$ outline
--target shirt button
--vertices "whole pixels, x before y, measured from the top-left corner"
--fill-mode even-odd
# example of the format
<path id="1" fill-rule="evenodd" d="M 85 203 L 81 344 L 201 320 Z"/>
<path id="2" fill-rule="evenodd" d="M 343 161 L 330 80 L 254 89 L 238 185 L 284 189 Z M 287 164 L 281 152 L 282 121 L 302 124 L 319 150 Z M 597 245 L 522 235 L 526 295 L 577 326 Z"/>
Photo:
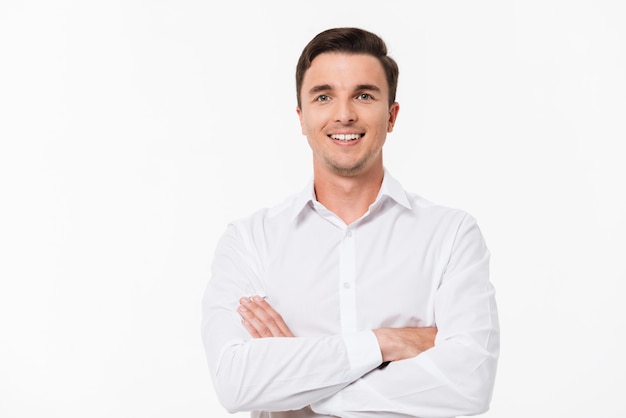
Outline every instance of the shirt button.
<path id="1" fill-rule="evenodd" d="M 347 233 L 347 237 L 352 237 L 352 231 L 348 231 Z"/>
<path id="2" fill-rule="evenodd" d="M 350 284 L 348 282 L 344 282 L 343 287 L 344 285 L 344 288 L 348 289 L 350 288 Z"/>

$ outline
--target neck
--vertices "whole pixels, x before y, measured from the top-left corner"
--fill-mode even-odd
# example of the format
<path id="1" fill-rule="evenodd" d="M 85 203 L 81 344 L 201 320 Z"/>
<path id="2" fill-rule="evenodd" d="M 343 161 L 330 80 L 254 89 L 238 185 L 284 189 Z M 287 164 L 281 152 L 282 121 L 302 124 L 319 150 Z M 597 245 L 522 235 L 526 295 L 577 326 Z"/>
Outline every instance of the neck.
<path id="1" fill-rule="evenodd" d="M 314 168 L 314 183 L 316 199 L 328 209 L 337 215 L 348 225 L 361 217 L 375 200 L 378 194 L 384 175 L 384 171 L 382 165 L 381 166 L 362 174 L 347 177 L 334 174 L 330 174 Z"/>

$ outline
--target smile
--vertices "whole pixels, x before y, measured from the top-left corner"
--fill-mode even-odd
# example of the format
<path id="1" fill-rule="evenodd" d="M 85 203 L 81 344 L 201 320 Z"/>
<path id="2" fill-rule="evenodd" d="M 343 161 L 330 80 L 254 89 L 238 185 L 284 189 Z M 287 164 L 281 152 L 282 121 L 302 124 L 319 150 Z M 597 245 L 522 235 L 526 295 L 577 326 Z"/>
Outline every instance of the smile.
<path id="1" fill-rule="evenodd" d="M 358 139 L 359 139 L 365 135 L 363 134 L 331 134 L 333 135 L 329 135 L 329 137 L 336 140 L 345 141 L 352 141 Z"/>

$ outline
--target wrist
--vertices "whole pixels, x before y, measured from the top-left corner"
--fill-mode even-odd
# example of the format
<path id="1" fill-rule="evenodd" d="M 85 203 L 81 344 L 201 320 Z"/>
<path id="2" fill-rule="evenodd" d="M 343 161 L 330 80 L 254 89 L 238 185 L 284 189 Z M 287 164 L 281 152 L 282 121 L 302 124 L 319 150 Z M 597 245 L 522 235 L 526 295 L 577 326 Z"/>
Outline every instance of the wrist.
<path id="1" fill-rule="evenodd" d="M 384 328 L 374 329 L 373 331 L 377 339 L 382 359 L 383 363 L 387 363 L 392 360 L 391 355 L 391 339 L 389 334 L 389 329 Z"/>

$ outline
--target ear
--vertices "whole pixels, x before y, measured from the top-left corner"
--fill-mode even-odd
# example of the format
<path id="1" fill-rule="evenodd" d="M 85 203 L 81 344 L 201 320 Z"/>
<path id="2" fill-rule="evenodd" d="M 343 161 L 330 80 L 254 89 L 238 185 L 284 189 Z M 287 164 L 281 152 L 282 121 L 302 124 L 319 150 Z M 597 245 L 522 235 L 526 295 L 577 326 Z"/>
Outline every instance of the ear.
<path id="1" fill-rule="evenodd" d="M 302 135 L 306 135 L 306 132 L 305 127 L 303 121 L 303 117 L 302 110 L 299 106 L 298 108 L 297 106 L 296 111 L 299 118 L 301 127 L 301 131 Z"/>
<path id="2" fill-rule="evenodd" d="M 394 102 L 391 106 L 389 110 L 389 113 L 387 131 L 389 133 L 391 133 L 395 124 L 400 107 L 398 103 Z"/>

